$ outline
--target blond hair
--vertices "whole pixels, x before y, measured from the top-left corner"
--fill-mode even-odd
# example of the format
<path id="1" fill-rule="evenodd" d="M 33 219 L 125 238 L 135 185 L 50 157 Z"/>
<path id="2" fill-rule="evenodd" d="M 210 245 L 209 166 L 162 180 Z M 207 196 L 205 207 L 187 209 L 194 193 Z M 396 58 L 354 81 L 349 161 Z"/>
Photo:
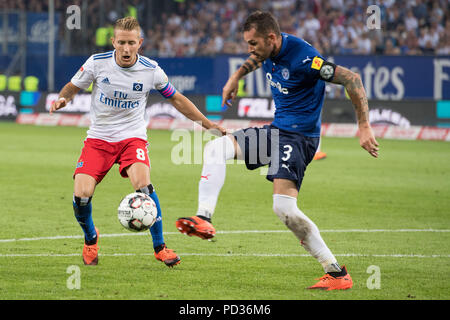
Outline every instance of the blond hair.
<path id="1" fill-rule="evenodd" d="M 126 30 L 127 31 L 138 30 L 139 33 L 140 31 L 140 27 L 139 23 L 137 19 L 131 16 L 127 16 L 129 17 L 126 17 L 119 19 L 115 22 L 114 29 Z"/>

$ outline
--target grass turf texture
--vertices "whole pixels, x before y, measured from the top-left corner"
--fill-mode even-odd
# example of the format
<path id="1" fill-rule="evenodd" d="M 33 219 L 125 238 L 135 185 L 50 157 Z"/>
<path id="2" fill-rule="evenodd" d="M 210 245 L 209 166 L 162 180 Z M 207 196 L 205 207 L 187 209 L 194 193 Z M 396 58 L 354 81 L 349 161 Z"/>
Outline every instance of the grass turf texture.
<path id="1" fill-rule="evenodd" d="M 299 245 L 298 240 L 289 232 L 272 211 L 272 186 L 258 170 L 248 172 L 243 164 L 228 165 L 226 183 L 222 190 L 213 220 L 218 233 L 214 243 L 178 234 L 174 224 L 177 217 L 193 215 L 196 211 L 198 183 L 202 165 L 175 165 L 171 159 L 171 153 L 180 141 L 171 140 L 171 131 L 149 131 L 149 150 L 152 166 L 151 176 L 162 205 L 166 244 L 181 256 L 182 263 L 171 270 L 154 258 L 150 236 L 131 233 L 121 227 L 116 217 L 117 207 L 122 197 L 133 191 L 128 180 L 121 178 L 116 164 L 97 188 L 93 200 L 93 219 L 101 234 L 99 266 L 83 266 L 81 255 L 83 240 L 72 210 L 73 171 L 85 137 L 86 128 L 29 126 L 0 122 L 0 226 L 0 240 L 62 236 L 78 236 L 74 238 L 0 241 L 0 299 L 142 299 L 189 300 L 216 299 L 220 300 L 309 299 L 449 299 L 450 232 L 402 231 L 397 229 L 419 229 L 450 230 L 450 144 L 445 142 L 380 140 L 380 159 L 373 159 L 359 147 L 357 139 L 324 138 L 322 145 L 328 156 L 326 160 L 314 161 L 308 168 L 299 197 L 299 206 L 318 226 L 324 239 L 341 264 L 346 265 L 354 280 L 354 286 L 351 290 L 331 292 L 305 290 L 323 273 L 321 266 Z M 80 289 L 69 290 L 67 286 L 69 266 L 80 267 Z M 372 273 L 366 272 L 371 265 L 380 269 L 380 288 L 370 290 L 367 285 Z M 377 229 L 398 231 L 358 232 L 350 229 Z M 231 231 L 256 230 L 268 232 L 231 233 Z M 122 236 L 103 236 L 117 233 Z"/>

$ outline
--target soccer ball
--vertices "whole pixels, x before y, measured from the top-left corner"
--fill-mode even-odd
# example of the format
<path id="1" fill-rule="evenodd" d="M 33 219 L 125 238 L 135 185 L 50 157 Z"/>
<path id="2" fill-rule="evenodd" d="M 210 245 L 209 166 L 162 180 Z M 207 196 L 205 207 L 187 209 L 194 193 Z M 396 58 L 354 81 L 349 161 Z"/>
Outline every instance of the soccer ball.
<path id="1" fill-rule="evenodd" d="M 118 208 L 118 219 L 122 226 L 131 231 L 138 232 L 143 231 L 148 229 L 155 223 L 157 216 L 157 208 L 155 202 L 147 194 L 141 193 L 131 193 L 122 199 Z"/>

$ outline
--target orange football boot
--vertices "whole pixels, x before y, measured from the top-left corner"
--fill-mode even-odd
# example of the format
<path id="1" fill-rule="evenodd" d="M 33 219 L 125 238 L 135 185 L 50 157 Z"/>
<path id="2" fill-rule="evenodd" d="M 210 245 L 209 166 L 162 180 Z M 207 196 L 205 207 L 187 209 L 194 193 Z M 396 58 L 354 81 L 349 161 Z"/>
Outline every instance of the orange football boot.
<path id="1" fill-rule="evenodd" d="M 158 252 L 159 253 L 154 252 L 154 255 L 156 259 L 165 263 L 168 267 L 172 267 L 175 265 L 179 264 L 181 261 L 180 257 L 174 253 L 173 249 L 168 249 L 164 244 L 164 248 Z"/>
<path id="2" fill-rule="evenodd" d="M 325 152 L 319 151 L 315 154 L 315 155 L 313 159 L 316 160 L 318 160 L 325 159 L 327 155 L 326 154 Z"/>
<path id="3" fill-rule="evenodd" d="M 352 288 L 353 284 L 353 283 L 352 279 L 350 275 L 347 271 L 345 266 L 343 266 L 342 269 L 346 274 L 343 276 L 334 277 L 332 276 L 328 273 L 326 274 L 320 278 L 316 279 L 320 281 L 315 284 L 307 289 L 320 289 L 328 291 L 333 290 L 343 290 Z"/>
<path id="4" fill-rule="evenodd" d="M 84 244 L 82 256 L 83 256 L 83 261 L 85 265 L 97 265 L 98 263 L 98 248 L 99 250 L 98 244 L 99 236 L 99 232 L 97 228 L 95 228 L 97 235 L 97 239 L 95 244 L 91 245 Z"/>
<path id="5" fill-rule="evenodd" d="M 180 218 L 176 221 L 176 227 L 181 233 L 186 234 L 190 236 L 194 235 L 202 239 L 210 239 L 214 237 L 216 232 L 215 229 L 211 223 L 197 216 L 188 217 Z"/>

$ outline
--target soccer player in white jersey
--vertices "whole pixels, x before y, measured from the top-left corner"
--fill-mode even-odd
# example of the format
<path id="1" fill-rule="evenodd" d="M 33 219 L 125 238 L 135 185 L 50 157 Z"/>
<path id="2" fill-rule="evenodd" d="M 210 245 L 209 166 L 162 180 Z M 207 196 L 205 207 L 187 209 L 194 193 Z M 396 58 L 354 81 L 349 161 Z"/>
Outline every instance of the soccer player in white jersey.
<path id="1" fill-rule="evenodd" d="M 205 129 L 218 130 L 221 134 L 225 134 L 225 130 L 209 120 L 200 112 L 192 102 L 174 88 L 157 62 L 137 54 L 143 40 L 140 36 L 140 26 L 135 18 L 127 17 L 116 21 L 112 41 L 114 51 L 92 55 L 59 93 L 59 99 L 51 106 L 50 114 L 66 105 L 82 89 L 86 89 L 93 83 L 91 103 L 91 123 L 74 174 L 74 184 L 73 205 L 75 216 L 84 232 L 85 240 L 83 251 L 83 260 L 86 265 L 98 265 L 98 245 L 99 231 L 94 225 L 92 217 L 92 205 L 91 200 L 96 187 L 115 163 L 119 164 L 119 171 L 122 176 L 129 178 L 134 190 L 148 194 L 156 203 L 158 210 L 158 218 L 150 230 L 156 259 L 163 262 L 170 267 L 180 263 L 180 257 L 172 250 L 167 248 L 164 241 L 160 203 L 150 179 L 150 164 L 147 148 L 147 124 L 144 117 L 149 91 L 156 89 L 179 111 L 193 121 L 200 122 Z"/>

